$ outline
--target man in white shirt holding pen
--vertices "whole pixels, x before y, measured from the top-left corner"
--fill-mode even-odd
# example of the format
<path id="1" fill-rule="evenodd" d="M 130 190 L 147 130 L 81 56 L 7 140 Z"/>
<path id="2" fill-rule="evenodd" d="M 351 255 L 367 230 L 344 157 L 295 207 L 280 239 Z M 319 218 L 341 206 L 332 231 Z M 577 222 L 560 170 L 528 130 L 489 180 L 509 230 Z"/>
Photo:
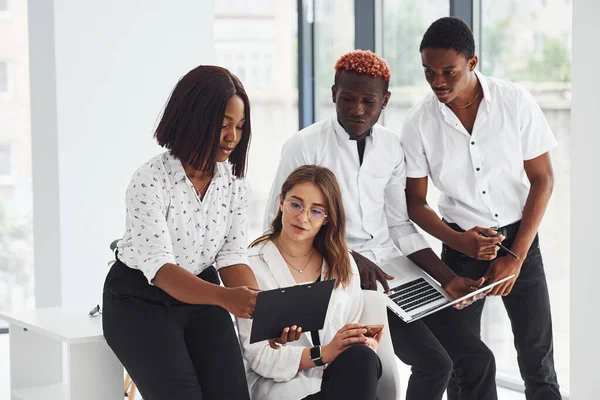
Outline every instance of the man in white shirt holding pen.
<path id="1" fill-rule="evenodd" d="M 373 52 L 357 50 L 344 55 L 336 63 L 332 99 L 336 106 L 336 115 L 305 128 L 286 142 L 271 190 L 265 218 L 265 227 L 267 231 L 277 209 L 281 184 L 294 169 L 302 165 L 313 164 L 329 168 L 334 172 L 340 184 L 347 217 L 346 241 L 359 267 L 363 289 L 375 289 L 378 279 L 388 291 L 386 275 L 376 265 L 401 254 L 405 255 L 440 282 L 449 293 L 456 297 L 466 294 L 483 283 L 483 278 L 477 281 L 460 277 L 446 266 L 432 251 L 424 238 L 409 221 L 405 195 L 406 166 L 399 138 L 395 133 L 376 123 L 381 112 L 386 106 L 390 95 L 388 88 L 391 75 L 386 62 Z M 460 369 L 458 373 L 463 392 L 475 399 L 495 399 L 495 365 L 492 353 L 469 328 L 465 328 L 451 333 L 442 328 L 430 329 L 427 324 L 428 318 L 409 324 L 404 323 L 395 314 L 388 312 L 391 334 L 396 354 L 404 362 L 412 366 L 412 373 L 407 390 L 407 400 L 441 400 L 452 370 L 452 362 L 444 347 L 448 341 L 454 341 L 464 354 L 463 362 L 472 367 Z M 480 241 L 493 248 L 502 238 L 485 238 Z"/>
<path id="2" fill-rule="evenodd" d="M 495 287 L 488 295 L 501 295 L 511 322 L 520 371 L 525 383 L 527 399 L 561 399 L 554 366 L 552 328 L 549 299 L 537 232 L 552 192 L 553 174 L 549 151 L 556 145 L 556 141 L 540 108 L 525 88 L 502 80 L 487 77 L 475 70 L 478 61 L 472 33 L 466 24 L 457 18 L 446 17 L 438 20 L 429 27 L 422 40 L 420 50 L 426 79 L 433 91 L 409 112 L 401 135 L 407 163 L 407 202 L 411 219 L 426 231 L 444 242 L 442 260 L 458 274 L 473 279 L 485 278 L 491 282 L 514 275 L 512 279 Z M 452 330 L 456 326 L 468 326 L 479 336 L 484 300 L 464 310 L 450 310 L 447 314 L 433 315 L 429 323 L 442 325 Z M 482 227 L 492 227 L 507 239 L 502 243 L 508 250 L 500 250 L 497 258 L 493 249 L 486 250 L 476 244 Z M 441 192 L 439 208 L 443 221 L 426 203 L 428 176 Z M 463 399 L 462 393 L 451 380 L 448 390 L 448 400 Z M 461 356 L 461 350 L 446 346 L 453 359 Z"/>

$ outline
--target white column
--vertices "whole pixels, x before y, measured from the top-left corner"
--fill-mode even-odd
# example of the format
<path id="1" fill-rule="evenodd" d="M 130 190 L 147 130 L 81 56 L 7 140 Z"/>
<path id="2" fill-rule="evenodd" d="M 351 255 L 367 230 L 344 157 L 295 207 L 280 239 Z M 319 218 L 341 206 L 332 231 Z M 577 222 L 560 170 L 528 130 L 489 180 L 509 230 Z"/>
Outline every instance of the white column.
<path id="1" fill-rule="evenodd" d="M 109 243 L 124 233 L 124 190 L 134 170 L 152 156 L 161 151 L 152 138 L 153 128 L 161 110 L 178 78 L 197 65 L 214 63 L 215 57 L 213 41 L 214 7 L 212 0 L 144 1 L 125 1 L 29 0 L 29 31 L 30 37 L 35 269 L 36 298 L 38 307 L 60 305 L 100 303 L 103 280 L 108 270 L 107 262 L 112 255 L 108 249 Z"/>
<path id="2" fill-rule="evenodd" d="M 600 312 L 600 269 L 598 259 L 599 254 L 600 200 L 599 177 L 600 132 L 598 116 L 600 112 L 600 83 L 598 71 L 600 64 L 600 55 L 598 51 L 600 4 L 599 0 L 574 0 L 573 5 L 572 120 L 571 157 L 572 166 L 571 235 L 571 398 L 577 400 L 597 400 L 600 392 L 600 382 L 597 365 L 600 358 L 600 347 L 598 341 L 600 330 L 599 316 Z"/>

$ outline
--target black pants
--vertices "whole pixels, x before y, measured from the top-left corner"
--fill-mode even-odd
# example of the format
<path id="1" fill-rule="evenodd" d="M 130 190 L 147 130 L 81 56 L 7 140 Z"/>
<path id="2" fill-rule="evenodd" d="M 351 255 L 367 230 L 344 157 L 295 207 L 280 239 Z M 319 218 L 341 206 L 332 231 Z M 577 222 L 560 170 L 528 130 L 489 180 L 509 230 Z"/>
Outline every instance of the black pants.
<path id="1" fill-rule="evenodd" d="M 221 307 L 208 305 L 192 305 L 179 302 L 157 287 L 150 285 L 140 271 L 131 269 L 118 260 L 112 267 L 105 281 L 103 300 L 103 330 L 107 342 L 137 385 L 144 400 L 187 399 L 194 400 L 249 399 L 242 357 L 230 314 Z M 219 283 L 217 272 L 211 267 L 198 276 L 208 282 Z"/>
<path id="2" fill-rule="evenodd" d="M 526 399 L 552 400 L 561 398 L 554 366 L 552 324 L 548 291 L 539 244 L 539 240 L 536 236 L 523 263 L 521 271 L 510 294 L 501 298 L 511 322 L 521 375 L 525 383 Z M 471 258 L 444 245 L 442 252 L 442 260 L 459 275 L 473 279 L 479 279 L 488 269 L 490 262 Z M 462 310 L 453 310 L 454 316 L 446 321 L 450 330 L 457 325 L 467 325 L 476 336 L 480 336 L 481 317 L 485 301 L 484 299 Z M 503 243 L 510 248 L 519 229 L 519 222 L 498 230 L 507 238 Z M 448 389 L 448 400 L 462 399 L 462 393 L 455 380 L 451 379 Z M 449 224 L 454 230 L 461 230 L 457 225 Z M 506 255 L 500 249 L 498 256 Z M 455 366 L 455 373 L 458 378 L 458 371 Z"/>
<path id="3" fill-rule="evenodd" d="M 451 323 L 455 309 L 447 308 L 421 320 L 407 324 L 388 309 L 388 317 L 395 353 L 405 363 L 412 367 L 406 394 L 406 400 L 441 400 L 454 369 L 461 392 L 460 400 L 497 400 L 495 380 L 495 360 L 491 351 L 467 325 Z"/>
<path id="4" fill-rule="evenodd" d="M 376 353 L 366 346 L 356 345 L 347 349 L 338 356 L 324 371 L 320 392 L 305 397 L 304 400 L 348 400 L 352 399 L 371 400 L 376 399 L 378 381 L 382 373 L 382 368 L 380 360 Z"/>

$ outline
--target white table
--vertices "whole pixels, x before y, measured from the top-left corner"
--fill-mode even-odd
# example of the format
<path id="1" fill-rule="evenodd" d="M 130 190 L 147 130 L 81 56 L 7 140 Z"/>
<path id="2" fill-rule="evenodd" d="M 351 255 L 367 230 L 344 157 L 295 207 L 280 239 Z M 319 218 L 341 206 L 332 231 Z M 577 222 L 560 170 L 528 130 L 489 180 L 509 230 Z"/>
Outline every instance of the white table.
<path id="1" fill-rule="evenodd" d="M 102 334 L 101 316 L 89 317 L 86 311 L 59 307 L 15 312 L 0 312 L 0 318 L 9 322 L 11 395 L 12 400 L 123 400 L 123 367 L 107 344 Z"/>

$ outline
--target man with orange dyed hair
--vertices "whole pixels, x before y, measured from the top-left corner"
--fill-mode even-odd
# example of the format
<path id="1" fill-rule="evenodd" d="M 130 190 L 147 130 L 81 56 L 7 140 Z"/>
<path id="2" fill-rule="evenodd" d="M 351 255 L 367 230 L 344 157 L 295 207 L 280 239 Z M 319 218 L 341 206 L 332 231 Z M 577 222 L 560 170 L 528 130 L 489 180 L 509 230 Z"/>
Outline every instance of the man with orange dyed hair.
<path id="1" fill-rule="evenodd" d="M 457 298 L 480 286 L 483 280 L 475 281 L 459 277 L 436 256 L 425 239 L 409 220 L 405 196 L 406 166 L 399 135 L 376 123 L 391 94 L 388 90 L 391 74 L 385 59 L 372 52 L 357 50 L 342 56 L 335 65 L 335 79 L 332 89 L 332 100 L 336 107 L 336 115 L 305 128 L 286 142 L 271 190 L 265 220 L 265 231 L 269 229 L 278 208 L 278 197 L 283 182 L 294 169 L 302 165 L 313 164 L 329 168 L 335 173 L 341 188 L 347 220 L 346 241 L 357 263 L 361 276 L 361 286 L 366 289 L 376 289 L 377 280 L 381 282 L 385 290 L 389 290 L 386 279 L 392 279 L 376 265 L 403 254 L 439 281 L 448 292 Z M 454 365 L 443 346 L 450 341 L 462 349 L 466 364 L 475 353 L 478 360 L 485 359 L 487 364 L 470 369 L 462 378 L 464 398 L 483 399 L 488 397 L 480 396 L 482 385 L 494 380 L 495 370 L 493 355 L 485 345 L 468 329 L 447 332 L 440 328 L 429 328 L 427 318 L 408 324 L 388 310 L 389 325 L 396 354 L 403 362 L 412 366 L 412 373 L 407 390 L 407 400 L 441 400 Z M 297 265 L 306 265 L 307 255 L 285 253 Z"/>

